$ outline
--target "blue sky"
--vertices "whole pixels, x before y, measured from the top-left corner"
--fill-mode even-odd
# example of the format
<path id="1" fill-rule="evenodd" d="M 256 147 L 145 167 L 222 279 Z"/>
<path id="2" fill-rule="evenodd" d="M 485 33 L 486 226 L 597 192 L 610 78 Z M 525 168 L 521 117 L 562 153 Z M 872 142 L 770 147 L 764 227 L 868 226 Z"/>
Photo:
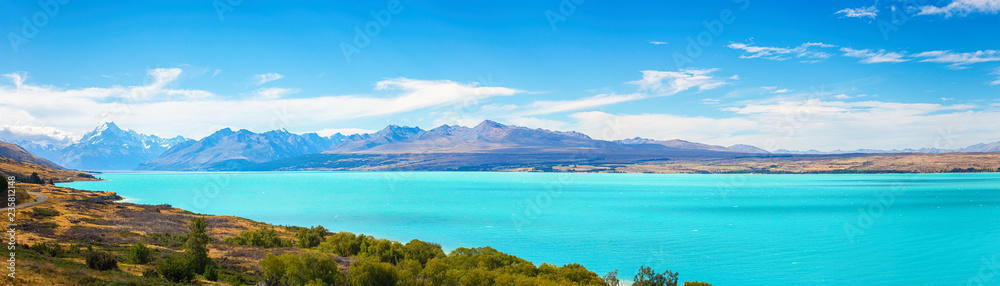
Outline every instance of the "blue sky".
<path id="1" fill-rule="evenodd" d="M 637 1 L 626 3 L 602 1 L 486 1 L 452 2 L 396 1 L 263 3 L 255 1 L 53 1 L 5 1 L 0 12 L 0 28 L 7 40 L 0 50 L 0 139 L 67 144 L 107 120 L 143 133 L 199 138 L 226 126 L 261 131 L 283 128 L 293 132 L 363 132 L 394 124 L 431 128 L 444 124 L 474 125 L 484 119 L 537 128 L 580 131 L 599 139 L 619 139 L 638 136 L 657 139 L 679 139 L 723 145 L 750 144 L 768 149 L 957 148 L 977 143 L 1000 141 L 995 123 L 1000 117 L 1000 0 L 894 1 Z"/>

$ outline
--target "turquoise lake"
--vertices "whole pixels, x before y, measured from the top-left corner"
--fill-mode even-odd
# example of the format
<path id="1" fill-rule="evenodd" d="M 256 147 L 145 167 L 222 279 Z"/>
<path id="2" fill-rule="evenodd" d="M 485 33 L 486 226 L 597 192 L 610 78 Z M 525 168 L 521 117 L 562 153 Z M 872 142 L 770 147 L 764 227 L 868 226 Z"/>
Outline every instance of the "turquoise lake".
<path id="1" fill-rule="evenodd" d="M 59 184 L 76 188 L 116 192 L 138 204 L 168 204 L 199 213 L 239 216 L 274 224 L 305 226 L 322 225 L 330 230 L 362 233 L 404 242 L 415 239 L 441 243 L 447 252 L 458 247 L 490 246 L 536 263 L 559 264 L 578 262 L 602 276 L 607 272 L 619 268 L 619 279 L 631 280 L 641 264 L 679 272 L 681 281 L 699 280 L 718 285 L 1000 285 L 1000 264 L 995 263 L 1000 251 L 1000 173 L 867 175 L 681 175 L 453 172 L 237 172 L 209 173 L 109 173 L 98 175 L 106 181 Z"/>

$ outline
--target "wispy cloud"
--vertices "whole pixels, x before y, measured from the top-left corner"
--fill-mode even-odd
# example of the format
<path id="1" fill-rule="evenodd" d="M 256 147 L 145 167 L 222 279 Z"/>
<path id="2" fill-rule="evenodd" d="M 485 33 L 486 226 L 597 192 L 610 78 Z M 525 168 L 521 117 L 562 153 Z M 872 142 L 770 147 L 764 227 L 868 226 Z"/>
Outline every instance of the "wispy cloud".
<path id="1" fill-rule="evenodd" d="M 946 18 L 954 16 L 964 16 L 975 13 L 990 14 L 995 14 L 1000 12 L 1000 0 L 955 0 L 944 6 L 935 6 L 929 5 L 921 6 L 918 15 L 944 15 Z"/>
<path id="2" fill-rule="evenodd" d="M 779 47 L 755 46 L 751 44 L 747 44 L 731 42 L 727 47 L 744 51 L 740 58 L 747 59 L 758 58 L 781 61 L 793 58 L 802 58 L 804 62 L 815 62 L 829 58 L 830 54 L 820 51 L 821 48 L 830 48 L 836 46 L 827 44 L 807 42 L 793 48 Z"/>
<path id="3" fill-rule="evenodd" d="M 967 65 L 976 63 L 1000 61 L 1000 51 L 994 50 L 984 50 L 980 51 L 964 53 L 957 53 L 950 51 L 932 51 L 924 52 L 913 55 L 916 58 L 925 58 L 920 62 L 948 63 L 952 65 L 948 67 L 959 69 L 963 68 Z"/>
<path id="4" fill-rule="evenodd" d="M 267 88 L 260 88 L 253 91 L 253 96 L 260 99 L 264 99 L 269 100 L 278 99 L 298 92 L 298 89 L 290 88 L 284 88 L 271 87 Z"/>
<path id="5" fill-rule="evenodd" d="M 867 18 L 871 20 L 878 16 L 877 15 L 878 11 L 874 5 L 873 6 L 857 8 L 846 8 L 838 11 L 833 14 L 837 15 L 841 15 L 841 17 L 858 18 Z"/>
<path id="6" fill-rule="evenodd" d="M 658 41 L 649 41 L 650 44 L 657 45 L 665 45 L 669 44 L 668 42 Z"/>
<path id="7" fill-rule="evenodd" d="M 1000 67 L 999 66 L 993 74 L 998 76 L 996 80 L 991 82 L 990 85 L 1000 85 Z"/>
<path id="8" fill-rule="evenodd" d="M 884 50 L 873 51 L 868 49 L 857 50 L 845 47 L 840 49 L 845 54 L 843 55 L 849 57 L 862 58 L 859 62 L 867 64 L 878 63 L 895 63 L 909 61 L 903 58 L 905 54 L 894 52 L 887 52 Z"/>
<path id="9" fill-rule="evenodd" d="M 279 80 L 283 78 L 284 78 L 284 76 L 280 74 L 276 73 L 266 73 L 264 74 L 260 74 L 254 75 L 254 80 L 256 85 L 262 85 L 268 82 Z"/>
<path id="10" fill-rule="evenodd" d="M 687 90 L 696 89 L 700 91 L 717 88 L 726 84 L 725 80 L 714 77 L 711 73 L 718 71 L 718 69 L 686 69 L 677 71 L 659 71 L 651 70 L 641 71 L 644 78 L 626 83 L 638 86 L 638 92 L 627 94 L 602 94 L 571 100 L 544 100 L 534 102 L 528 106 L 528 110 L 520 114 L 524 116 L 546 114 L 580 110 L 635 100 L 639 100 L 652 97 L 673 95 Z"/>

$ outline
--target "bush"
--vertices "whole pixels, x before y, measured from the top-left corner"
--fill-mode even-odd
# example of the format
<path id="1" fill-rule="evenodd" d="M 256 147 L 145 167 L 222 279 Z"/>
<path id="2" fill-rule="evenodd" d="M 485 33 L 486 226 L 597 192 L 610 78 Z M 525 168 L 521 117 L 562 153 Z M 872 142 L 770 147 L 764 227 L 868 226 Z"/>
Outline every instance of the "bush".
<path id="1" fill-rule="evenodd" d="M 159 277 L 159 275 L 154 267 L 145 269 L 142 273 L 142 277 L 151 278 L 155 278 Z"/>
<path id="2" fill-rule="evenodd" d="M 96 178 L 92 175 L 84 173 L 79 173 L 76 175 L 77 177 L 86 178 L 94 179 Z"/>
<path id="3" fill-rule="evenodd" d="M 128 263 L 141 265 L 149 263 L 151 258 L 151 250 L 143 244 L 137 242 L 128 249 L 126 260 Z"/>
<path id="4" fill-rule="evenodd" d="M 332 255 L 320 253 L 307 253 L 297 254 L 287 253 L 280 256 L 276 256 L 268 254 L 266 258 L 261 261 L 261 268 L 264 274 L 264 278 L 271 284 L 277 284 L 302 285 L 310 283 L 320 282 L 320 285 L 338 285 L 346 283 L 346 277 L 339 271 L 337 262 Z"/>
<path id="5" fill-rule="evenodd" d="M 37 172 L 33 172 L 28 179 L 26 183 L 39 184 L 44 184 L 44 182 L 39 176 Z"/>
<path id="6" fill-rule="evenodd" d="M 317 226 L 312 228 L 298 228 L 296 232 L 297 246 L 301 248 L 311 248 L 319 245 L 325 238 L 328 233 L 326 229 L 321 226 Z"/>
<path id="7" fill-rule="evenodd" d="M 398 279 L 398 275 L 395 268 L 390 263 L 381 262 L 371 258 L 362 258 L 351 264 L 348 275 L 351 285 L 382 286 L 382 285 L 389 286 L 395 285 Z"/>
<path id="8" fill-rule="evenodd" d="M 217 281 L 218 279 L 218 273 L 216 269 L 213 265 L 209 264 L 204 270 L 204 274 L 203 274 L 206 280 L 211 281 Z"/>
<path id="9" fill-rule="evenodd" d="M 104 252 L 94 251 L 88 253 L 85 258 L 86 264 L 88 268 L 101 271 L 106 270 L 117 269 L 117 259 L 111 254 Z"/>
<path id="10" fill-rule="evenodd" d="M 710 284 L 705 282 L 692 281 L 688 281 L 684 283 L 683 286 L 714 286 Z"/>
<path id="11" fill-rule="evenodd" d="M 179 255 L 173 255 L 163 261 L 156 266 L 156 272 L 164 278 L 172 282 L 179 283 L 184 283 L 189 282 L 196 276 L 193 270 L 188 264 L 188 260 Z"/>
<path id="12" fill-rule="evenodd" d="M 405 259 L 410 259 L 418 261 L 422 265 L 426 264 L 428 260 L 441 257 L 446 257 L 439 243 L 430 243 L 414 239 L 401 248 Z"/>

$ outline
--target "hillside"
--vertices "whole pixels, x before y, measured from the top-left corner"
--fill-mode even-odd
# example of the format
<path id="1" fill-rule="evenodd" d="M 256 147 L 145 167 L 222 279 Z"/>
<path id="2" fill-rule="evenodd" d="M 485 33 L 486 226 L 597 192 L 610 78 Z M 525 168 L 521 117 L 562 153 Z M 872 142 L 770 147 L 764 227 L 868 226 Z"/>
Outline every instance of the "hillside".
<path id="1" fill-rule="evenodd" d="M 62 166 L 37 156 L 17 145 L 11 143 L 0 141 L 0 157 L 11 159 L 16 161 L 32 163 L 43 167 L 55 169 L 64 169 Z"/>

